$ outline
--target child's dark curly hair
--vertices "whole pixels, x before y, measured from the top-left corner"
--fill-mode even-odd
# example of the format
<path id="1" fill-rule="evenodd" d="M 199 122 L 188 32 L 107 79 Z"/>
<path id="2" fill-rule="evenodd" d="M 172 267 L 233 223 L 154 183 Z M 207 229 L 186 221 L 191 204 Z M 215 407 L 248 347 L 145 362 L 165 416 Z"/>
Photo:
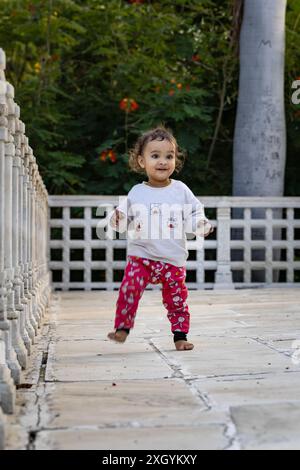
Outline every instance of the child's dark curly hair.
<path id="1" fill-rule="evenodd" d="M 176 173 L 180 172 L 183 166 L 186 156 L 185 152 L 181 151 L 178 146 L 177 142 L 170 129 L 168 129 L 162 125 L 159 125 L 158 127 L 151 129 L 140 136 L 137 140 L 133 148 L 129 150 L 129 161 L 128 163 L 131 170 L 137 173 L 145 174 L 145 170 L 140 165 L 138 161 L 138 156 L 143 154 L 143 152 L 148 142 L 155 140 L 159 140 L 161 141 L 165 139 L 174 144 L 175 148 L 175 171 Z"/>

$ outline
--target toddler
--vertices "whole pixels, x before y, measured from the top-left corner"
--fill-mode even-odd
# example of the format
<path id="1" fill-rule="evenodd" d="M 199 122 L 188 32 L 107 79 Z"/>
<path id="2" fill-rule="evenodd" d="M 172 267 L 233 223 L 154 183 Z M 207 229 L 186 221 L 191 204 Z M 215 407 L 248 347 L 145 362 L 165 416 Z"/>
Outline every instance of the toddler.
<path id="1" fill-rule="evenodd" d="M 116 304 L 115 330 L 108 334 L 108 338 L 123 344 L 134 325 L 134 321 L 140 298 L 148 284 L 162 284 L 163 305 L 167 310 L 176 350 L 191 350 L 194 346 L 187 338 L 190 316 L 187 301 L 188 291 L 185 283 L 188 252 L 186 246 L 186 233 L 192 233 L 204 237 L 210 234 L 213 229 L 204 214 L 203 206 L 186 184 L 178 180 L 170 178 L 174 171 L 178 172 L 182 168 L 184 158 L 172 133 L 162 125 L 141 135 L 130 152 L 129 165 L 133 171 L 146 174 L 149 180 L 133 186 L 128 195 L 108 217 L 111 227 L 121 233 L 127 231 L 127 261 Z"/>

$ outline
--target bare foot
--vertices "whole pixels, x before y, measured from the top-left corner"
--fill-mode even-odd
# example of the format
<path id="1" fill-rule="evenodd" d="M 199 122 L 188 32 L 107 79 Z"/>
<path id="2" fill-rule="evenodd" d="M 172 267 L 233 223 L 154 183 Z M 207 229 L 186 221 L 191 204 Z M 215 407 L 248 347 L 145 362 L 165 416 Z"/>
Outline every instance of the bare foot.
<path id="1" fill-rule="evenodd" d="M 194 346 L 193 344 L 188 342 L 188 341 L 183 340 L 179 340 L 175 342 L 176 351 L 177 350 L 181 351 L 186 350 L 191 350 L 195 347 Z"/>
<path id="2" fill-rule="evenodd" d="M 126 331 L 114 331 L 109 333 L 108 333 L 107 337 L 111 340 L 116 342 L 123 343 L 126 341 L 128 334 Z"/>

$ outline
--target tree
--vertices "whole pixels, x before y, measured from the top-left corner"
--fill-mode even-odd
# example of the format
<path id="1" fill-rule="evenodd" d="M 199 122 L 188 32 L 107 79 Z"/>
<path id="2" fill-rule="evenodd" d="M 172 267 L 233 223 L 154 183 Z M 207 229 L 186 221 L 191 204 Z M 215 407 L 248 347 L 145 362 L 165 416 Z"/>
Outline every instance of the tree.
<path id="1" fill-rule="evenodd" d="M 284 177 L 286 157 L 286 132 L 284 102 L 284 68 L 285 46 L 285 22 L 286 0 L 264 0 L 244 0 L 244 10 L 240 38 L 240 70 L 238 102 L 235 129 L 233 155 L 234 160 L 233 175 L 233 195 L 278 196 L 284 195 Z"/>
<path id="2" fill-rule="evenodd" d="M 238 101 L 235 127 L 233 153 L 233 196 L 282 196 L 284 191 L 284 183 L 286 156 L 286 131 L 284 101 L 284 69 L 285 47 L 285 24 L 286 0 L 243 0 L 243 16 L 240 35 L 240 68 Z M 252 255 L 254 260 L 264 260 L 264 254 L 259 250 L 253 250 Z M 253 230 L 253 239 L 263 237 L 262 229 Z M 261 210 L 252 211 L 252 218 L 259 218 L 263 216 Z M 281 229 L 275 230 L 272 237 L 281 239 Z M 281 218 L 281 211 L 273 211 L 273 218 Z M 275 250 L 273 259 L 280 259 L 280 250 Z M 264 280 L 258 272 L 253 276 L 257 281 Z"/>

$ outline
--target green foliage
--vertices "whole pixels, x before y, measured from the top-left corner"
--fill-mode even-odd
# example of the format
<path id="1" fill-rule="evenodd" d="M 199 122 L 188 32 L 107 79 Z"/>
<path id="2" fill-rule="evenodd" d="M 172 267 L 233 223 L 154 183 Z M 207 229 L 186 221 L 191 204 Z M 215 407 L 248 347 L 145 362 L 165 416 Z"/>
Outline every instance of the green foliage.
<path id="1" fill-rule="evenodd" d="M 231 194 L 231 168 L 232 140 L 237 91 L 238 63 L 230 46 L 231 12 L 232 0 L 190 0 L 146 0 L 138 5 L 125 0 L 1 0 L 0 42 L 7 55 L 7 79 L 15 86 L 16 100 L 21 105 L 21 115 L 44 180 L 50 193 L 63 194 L 124 194 L 136 183 L 146 178 L 128 170 L 128 151 L 142 131 L 161 123 L 172 129 L 181 147 L 187 151 L 187 160 L 181 174 L 173 176 L 187 182 L 197 194 Z M 292 38 L 299 34 L 298 21 L 299 0 L 291 0 L 287 18 L 288 33 L 287 72 L 291 76 L 296 72 L 299 61 L 299 43 Z M 226 95 L 222 121 L 209 169 L 207 159 L 216 123 L 224 80 L 226 80 Z M 130 113 L 120 109 L 120 102 L 125 98 L 133 99 L 139 107 Z M 102 152 L 112 150 L 117 160 L 100 159 Z M 292 120 L 289 124 L 290 137 L 295 130 Z"/>
<path id="2" fill-rule="evenodd" d="M 299 179 L 300 171 L 300 162 L 298 157 L 300 152 L 300 141 L 299 137 L 300 131 L 300 105 L 293 104 L 291 100 L 292 93 L 295 91 L 292 87 L 292 83 L 296 80 L 300 80 L 300 46 L 300 0 L 290 0 L 287 5 L 286 26 L 286 76 L 285 85 L 287 132 L 287 161 L 285 185 L 285 194 L 291 196 L 300 194 L 300 183 Z"/>

